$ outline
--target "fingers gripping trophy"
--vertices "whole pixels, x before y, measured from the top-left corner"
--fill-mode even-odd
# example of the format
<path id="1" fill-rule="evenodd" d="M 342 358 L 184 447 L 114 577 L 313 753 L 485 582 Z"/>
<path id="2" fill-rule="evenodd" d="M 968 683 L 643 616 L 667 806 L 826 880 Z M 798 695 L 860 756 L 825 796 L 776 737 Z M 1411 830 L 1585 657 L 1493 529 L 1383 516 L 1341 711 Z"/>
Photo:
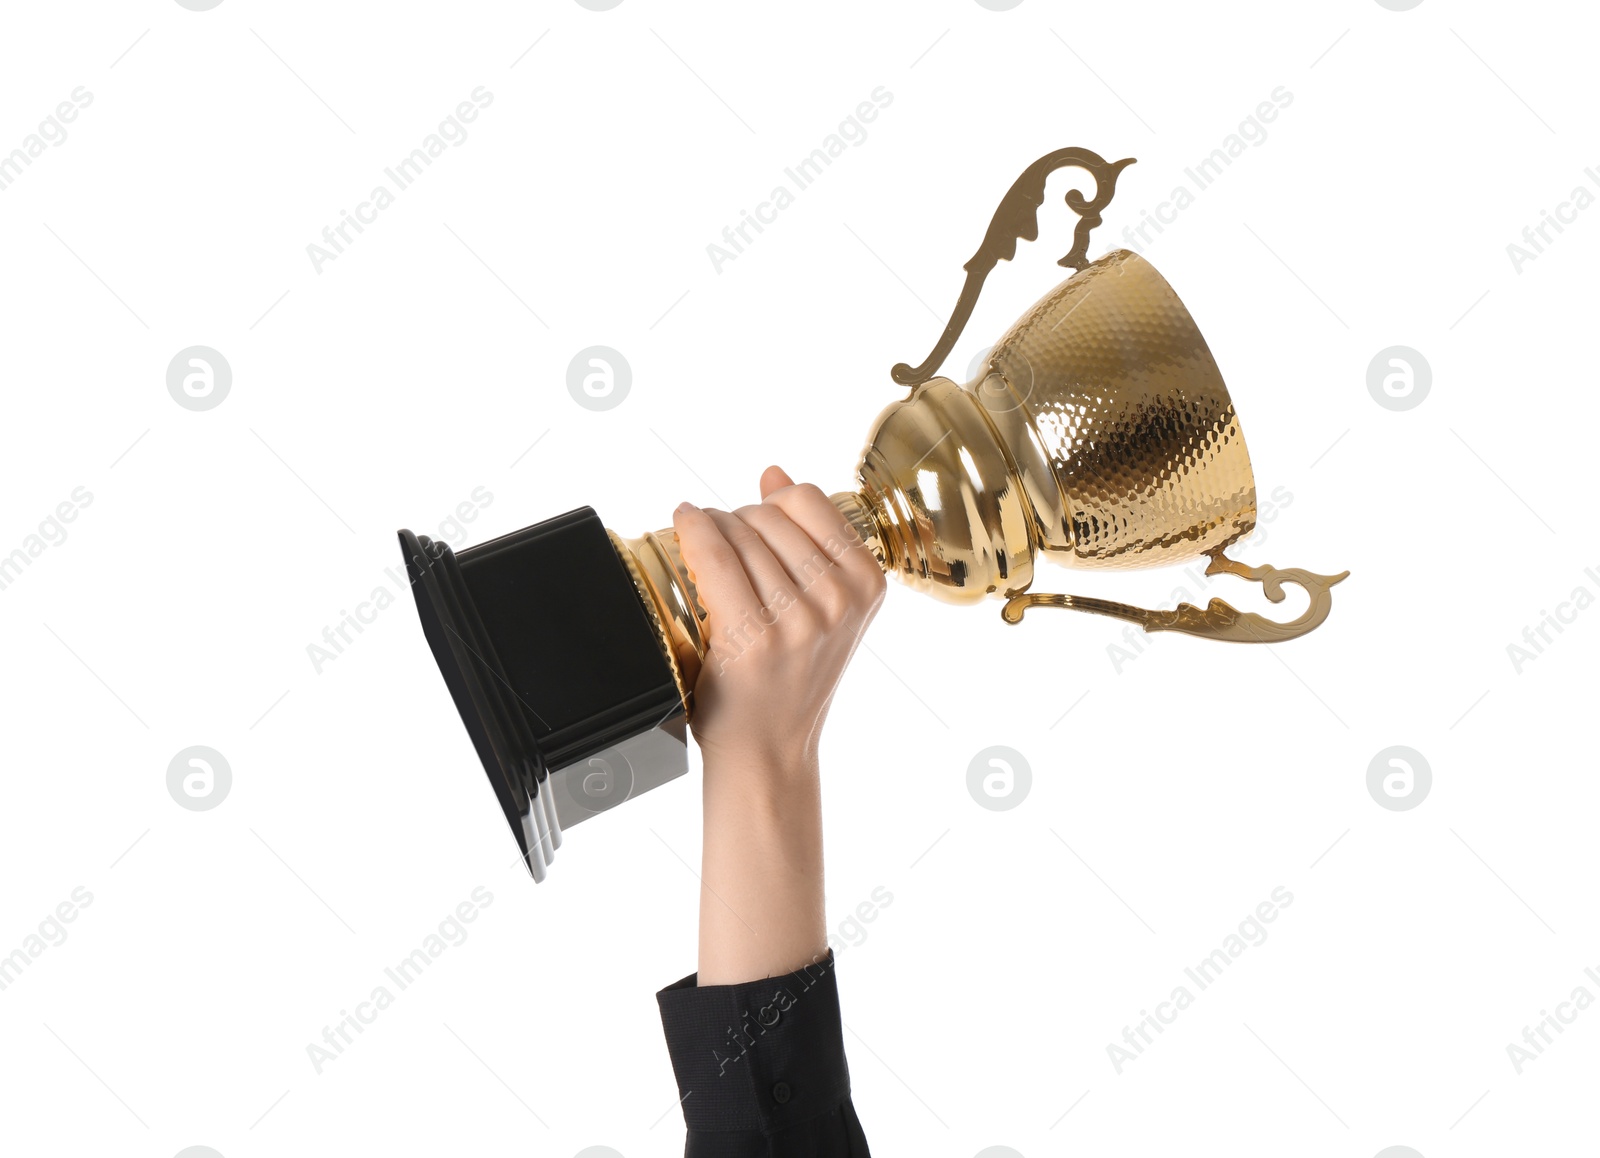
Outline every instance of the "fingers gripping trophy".
<path id="1" fill-rule="evenodd" d="M 1088 241 L 1131 158 L 1110 162 L 1082 148 L 1066 148 L 1034 161 L 1008 190 L 966 272 L 964 287 L 935 347 L 919 366 L 893 366 L 890 378 L 909 393 L 886 407 L 873 424 L 856 470 L 857 488 L 830 498 L 877 563 L 906 586 L 953 604 L 1001 600 L 1001 617 L 1016 625 L 1032 607 L 1077 610 L 1128 620 L 1148 632 L 1168 631 L 1233 643 L 1281 644 L 1317 628 L 1331 611 L 1331 589 L 1348 575 L 1240 564 L 1225 552 L 1255 527 L 1257 490 L 1235 404 L 1196 323 L 1166 280 L 1142 257 L 1121 249 L 1088 261 Z M 684 773 L 696 680 L 707 655 L 711 627 L 671 529 L 625 539 L 606 529 L 592 508 L 580 508 L 461 551 L 406 530 L 398 532 L 425 634 L 532 876 L 544 880 L 563 830 Z M 1088 171 L 1096 186 L 1092 199 L 1074 187 L 1064 200 L 1078 218 L 1072 250 L 1058 263 L 1075 271 L 1036 303 L 993 345 L 972 382 L 933 376 L 961 335 L 989 273 L 1024 240 L 1035 240 L 1047 176 L 1066 166 Z M 1207 573 L 1256 581 L 1275 604 L 1293 582 L 1310 596 L 1307 610 L 1288 622 L 1237 610 L 1220 599 L 1163 610 L 1033 589 L 1041 557 L 1072 568 L 1109 569 L 1174 565 L 1205 556 Z"/>

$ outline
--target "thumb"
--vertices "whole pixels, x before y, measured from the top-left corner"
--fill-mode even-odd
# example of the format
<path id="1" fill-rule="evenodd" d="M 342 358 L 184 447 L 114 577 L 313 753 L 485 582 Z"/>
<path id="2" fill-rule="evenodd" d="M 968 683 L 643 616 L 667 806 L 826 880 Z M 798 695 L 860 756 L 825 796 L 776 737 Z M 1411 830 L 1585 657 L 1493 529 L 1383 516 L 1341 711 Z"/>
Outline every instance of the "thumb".
<path id="1" fill-rule="evenodd" d="M 774 465 L 767 468 L 763 473 L 760 480 L 760 490 L 763 501 L 776 490 L 795 485 L 793 479 L 780 467 Z"/>

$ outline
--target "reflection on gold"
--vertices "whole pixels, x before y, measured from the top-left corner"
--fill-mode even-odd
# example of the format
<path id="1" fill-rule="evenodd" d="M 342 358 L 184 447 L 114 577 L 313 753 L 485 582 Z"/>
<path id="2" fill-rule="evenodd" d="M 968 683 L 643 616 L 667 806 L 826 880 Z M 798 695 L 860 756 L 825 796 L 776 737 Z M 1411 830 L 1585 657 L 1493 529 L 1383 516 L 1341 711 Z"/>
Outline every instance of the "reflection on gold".
<path id="1" fill-rule="evenodd" d="M 1248 450 L 1229 392 L 1196 323 L 1166 281 L 1140 256 L 1118 249 L 1090 264 L 1082 252 L 1126 160 L 1109 164 L 1085 150 L 1062 150 L 1036 162 L 1013 187 L 968 269 L 967 286 L 933 353 L 921 367 L 895 366 L 894 378 L 911 386 L 909 396 L 886 407 L 872 427 L 857 470 L 858 490 L 832 495 L 835 504 L 884 569 L 908 586 L 954 604 L 1004 597 L 1003 618 L 1017 624 L 1029 606 L 1051 606 L 1116 616 L 1145 628 L 1236 642 L 1282 642 L 1322 624 L 1331 609 L 1331 587 L 1348 576 L 1240 564 L 1223 553 L 1256 525 L 1256 493 Z M 993 347 L 977 378 L 965 385 L 927 375 L 953 348 L 989 268 L 1013 255 L 1016 239 L 1038 236 L 1034 216 L 1048 171 L 1067 163 L 1084 167 L 1098 180 L 1093 201 L 1072 189 L 1067 203 L 1083 215 L 1073 252 L 1061 261 L 1079 270 L 1039 300 Z M 1225 573 L 1260 582 L 1269 601 L 1283 600 L 1282 582 L 1301 585 L 1312 598 L 1305 614 L 1281 623 L 1213 599 L 1204 610 L 1185 603 L 1170 611 L 1149 610 L 1107 600 L 1029 592 L 1040 555 L 1074 568 L 1110 569 L 1175 564 L 1205 554 L 1208 575 Z M 671 529 L 615 542 L 655 619 L 687 704 L 706 651 L 708 625 Z"/>

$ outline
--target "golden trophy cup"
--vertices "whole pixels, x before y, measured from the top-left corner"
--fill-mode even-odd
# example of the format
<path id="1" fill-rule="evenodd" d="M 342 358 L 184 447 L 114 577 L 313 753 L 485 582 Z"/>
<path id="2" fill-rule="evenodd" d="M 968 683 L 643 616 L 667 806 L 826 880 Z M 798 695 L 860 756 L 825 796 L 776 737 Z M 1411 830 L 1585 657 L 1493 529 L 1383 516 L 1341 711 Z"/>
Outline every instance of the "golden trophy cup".
<path id="1" fill-rule="evenodd" d="M 1077 148 L 1055 151 L 1030 165 L 1007 193 L 973 259 L 953 315 L 921 366 L 896 365 L 890 376 L 911 392 L 877 416 L 856 470 L 858 488 L 831 499 L 888 574 L 943 601 L 966 604 L 997 597 L 1006 623 L 1018 624 L 1029 607 L 1058 607 L 1123 618 L 1144 628 L 1239 643 L 1278 643 L 1320 626 L 1331 610 L 1331 588 L 1347 576 L 1240 564 L 1224 551 L 1255 528 L 1256 492 L 1249 454 L 1228 388 L 1196 324 L 1172 288 L 1147 261 L 1123 249 L 1089 262 L 1087 243 L 1131 158 L 1113 162 Z M 402 530 L 402 546 L 428 639 L 533 876 L 542 880 L 563 829 L 687 771 L 685 726 L 712 629 L 671 529 L 621 539 L 584 508 L 458 553 Z M 1073 188 L 1064 200 L 1079 217 L 1073 248 L 1059 263 L 1076 271 L 1032 306 L 990 350 L 978 376 L 964 385 L 933 375 L 960 337 L 990 270 L 1038 235 L 1037 214 L 1049 173 L 1072 165 L 1096 179 L 1092 200 Z M 1103 599 L 1032 591 L 1041 556 L 1073 568 L 1110 569 L 1178 564 L 1204 554 L 1209 575 L 1225 573 L 1257 581 L 1270 602 L 1281 602 L 1285 581 L 1301 586 L 1311 599 L 1305 612 L 1285 623 L 1222 602 L 1157 611 Z"/>

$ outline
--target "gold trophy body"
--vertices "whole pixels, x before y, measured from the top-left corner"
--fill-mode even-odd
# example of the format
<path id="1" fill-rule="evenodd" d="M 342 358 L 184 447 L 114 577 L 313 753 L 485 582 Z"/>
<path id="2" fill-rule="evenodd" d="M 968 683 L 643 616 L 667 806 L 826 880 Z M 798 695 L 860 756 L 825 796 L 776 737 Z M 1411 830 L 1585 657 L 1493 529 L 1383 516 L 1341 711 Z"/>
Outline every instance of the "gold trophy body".
<path id="1" fill-rule="evenodd" d="M 857 490 L 831 496 L 847 523 L 884 569 L 908 586 L 954 604 L 1004 598 L 1003 618 L 1014 625 L 1029 606 L 1053 606 L 1124 618 L 1145 628 L 1234 642 L 1276 643 L 1307 633 L 1327 619 L 1333 586 L 1347 576 L 1239 564 L 1223 552 L 1255 528 L 1256 491 L 1248 452 L 1229 391 L 1195 322 L 1167 282 L 1143 258 L 1121 249 L 1089 263 L 1087 240 L 1129 159 L 1110 163 L 1084 149 L 1063 149 L 1039 159 L 1011 187 L 967 269 L 966 283 L 939 341 L 921 366 L 896 365 L 890 375 L 910 392 L 878 415 L 857 468 Z M 693 689 L 711 646 L 712 628 L 671 529 L 621 539 L 585 507 L 460 552 L 402 530 L 400 536 L 425 633 L 533 876 L 542 880 L 563 829 L 687 771 L 685 724 L 693 712 Z M 1029 309 L 992 348 L 979 376 L 964 385 L 932 375 L 957 342 L 990 270 L 1034 237 L 1046 176 L 1065 165 L 1086 169 L 1097 181 L 1092 200 L 1073 188 L 1065 201 L 1080 217 L 1073 249 L 1059 263 L 1077 270 Z M 1310 606 L 1288 623 L 1237 610 L 1221 600 L 1158 611 L 1107 600 L 1031 591 L 1041 556 L 1077 568 L 1114 569 L 1176 563 L 1207 555 L 1207 574 L 1227 573 L 1258 581 L 1269 601 L 1281 601 L 1286 580 L 1307 590 Z"/>
<path id="2" fill-rule="evenodd" d="M 1120 249 L 1086 266 L 1043 297 L 992 347 L 979 377 L 963 385 L 938 377 L 920 383 L 876 418 L 856 473 L 860 489 L 830 497 L 885 570 L 908 586 L 954 604 L 1005 598 L 1004 618 L 1015 624 L 1029 605 L 1063 606 L 1126 618 L 1150 631 L 1169 630 L 1235 642 L 1276 642 L 1302 635 L 1324 621 L 1331 607 L 1330 587 L 1345 577 L 1271 568 L 1246 568 L 1221 553 L 1256 526 L 1256 495 L 1249 455 L 1231 397 L 1199 329 L 1173 290 L 1147 261 Z M 1030 593 L 1041 555 L 1074 568 L 1115 569 L 1176 563 L 1209 555 L 1208 573 L 1228 572 L 1262 581 L 1269 599 L 1282 599 L 1281 581 L 1298 582 L 1312 597 L 1306 613 L 1286 624 L 1235 610 L 1220 600 L 1163 612 L 1098 599 Z M 655 616 L 688 696 L 709 644 L 706 619 L 670 529 L 616 542 Z"/>

